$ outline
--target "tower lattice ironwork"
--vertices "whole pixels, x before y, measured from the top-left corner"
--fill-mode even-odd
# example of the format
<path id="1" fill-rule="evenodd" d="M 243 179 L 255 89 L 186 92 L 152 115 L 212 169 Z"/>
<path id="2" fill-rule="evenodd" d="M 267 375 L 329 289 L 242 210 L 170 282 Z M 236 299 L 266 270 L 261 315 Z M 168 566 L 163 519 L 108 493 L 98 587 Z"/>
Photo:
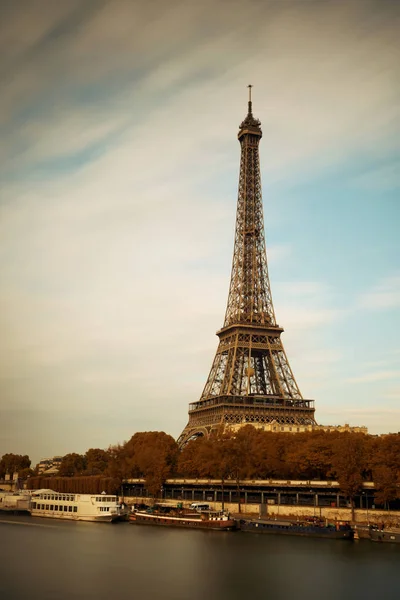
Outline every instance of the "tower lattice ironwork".
<path id="1" fill-rule="evenodd" d="M 251 85 L 249 87 L 248 114 L 240 126 L 238 136 L 241 147 L 241 156 L 234 250 L 230 286 L 224 325 L 217 333 L 220 341 L 207 381 L 200 400 L 189 405 L 189 421 L 178 440 L 181 446 L 194 437 L 208 434 L 226 425 L 237 426 L 248 424 L 259 426 L 275 421 L 282 425 L 315 425 L 313 401 L 303 398 L 289 364 L 281 339 L 282 328 L 277 324 L 274 311 L 268 273 L 264 229 L 259 155 L 259 143 L 262 136 L 261 122 L 252 115 Z"/>

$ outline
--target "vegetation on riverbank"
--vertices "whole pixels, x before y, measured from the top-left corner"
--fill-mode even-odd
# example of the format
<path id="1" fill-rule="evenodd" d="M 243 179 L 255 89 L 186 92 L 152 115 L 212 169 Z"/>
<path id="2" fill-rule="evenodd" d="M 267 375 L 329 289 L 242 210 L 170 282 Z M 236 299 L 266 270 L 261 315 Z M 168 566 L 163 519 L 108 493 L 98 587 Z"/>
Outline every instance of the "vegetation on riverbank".
<path id="1" fill-rule="evenodd" d="M 61 478 L 79 478 L 86 491 L 92 484 L 94 493 L 98 491 L 99 481 L 107 477 L 107 492 L 112 492 L 111 487 L 118 488 L 124 478 L 143 477 L 146 481 L 146 487 L 152 495 L 157 496 L 165 480 L 175 476 L 200 478 L 204 477 L 237 481 L 238 485 L 241 479 L 333 479 L 338 481 L 342 492 L 351 500 L 359 493 L 364 481 L 374 481 L 376 489 L 375 501 L 382 506 L 400 497 L 400 434 L 391 434 L 384 436 L 320 431 L 299 433 L 266 432 L 248 425 L 234 433 L 230 432 L 192 441 L 180 452 L 176 442 L 170 435 L 163 432 L 137 432 L 127 442 L 104 449 L 90 449 L 84 454 L 70 453 L 63 458 L 57 478 L 51 480 L 61 486 Z M 0 460 L 0 477 L 11 467 L 27 469 L 30 464 L 29 457 L 7 454 Z M 29 487 L 41 487 L 34 471 L 29 481 Z"/>

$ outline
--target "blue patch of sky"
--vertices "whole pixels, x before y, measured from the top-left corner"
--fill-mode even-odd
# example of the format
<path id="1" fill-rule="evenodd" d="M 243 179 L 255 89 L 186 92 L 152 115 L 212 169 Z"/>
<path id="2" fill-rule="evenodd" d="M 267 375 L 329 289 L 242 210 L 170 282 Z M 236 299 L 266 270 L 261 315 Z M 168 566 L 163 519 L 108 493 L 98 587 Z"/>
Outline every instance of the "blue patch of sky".
<path id="1" fill-rule="evenodd" d="M 297 279 L 296 271 L 300 262 L 302 267 L 302 278 L 314 280 L 316 274 L 323 275 L 333 283 L 339 285 L 348 284 L 352 286 L 356 283 L 360 286 L 368 286 L 397 268 L 396 247 L 398 253 L 399 245 L 397 230 L 399 211 L 395 190 L 383 191 L 356 189 L 348 172 L 338 171 L 335 176 L 326 179 L 314 178 L 305 183 L 300 183 L 296 186 L 294 181 L 287 187 L 286 182 L 274 186 L 272 202 L 276 203 L 282 215 L 282 221 L 275 224 L 271 223 L 268 228 L 268 235 L 270 243 L 281 242 L 294 243 L 296 247 L 295 259 L 287 264 L 286 268 L 291 279 Z"/>

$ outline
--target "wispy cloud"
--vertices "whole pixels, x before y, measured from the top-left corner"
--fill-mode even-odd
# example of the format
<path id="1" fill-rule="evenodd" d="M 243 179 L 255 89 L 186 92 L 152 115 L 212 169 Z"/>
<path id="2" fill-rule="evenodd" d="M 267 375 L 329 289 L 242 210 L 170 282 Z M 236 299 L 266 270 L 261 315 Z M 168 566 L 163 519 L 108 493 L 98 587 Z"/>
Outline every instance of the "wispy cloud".
<path id="1" fill-rule="evenodd" d="M 359 307 L 372 310 L 379 310 L 400 307 L 400 275 L 396 273 L 395 275 L 388 277 L 383 280 L 371 290 L 363 295 L 359 300 Z"/>
<path id="2" fill-rule="evenodd" d="M 400 379 L 400 370 L 396 370 L 394 371 L 378 371 L 366 373 L 362 375 L 355 377 L 348 378 L 346 381 L 349 383 L 354 383 L 373 382 L 391 380 Z"/>
<path id="3" fill-rule="evenodd" d="M 400 188 L 400 161 L 394 161 L 394 162 L 380 166 L 374 167 L 353 178 L 353 183 L 354 185 L 366 190 L 394 190 Z"/>

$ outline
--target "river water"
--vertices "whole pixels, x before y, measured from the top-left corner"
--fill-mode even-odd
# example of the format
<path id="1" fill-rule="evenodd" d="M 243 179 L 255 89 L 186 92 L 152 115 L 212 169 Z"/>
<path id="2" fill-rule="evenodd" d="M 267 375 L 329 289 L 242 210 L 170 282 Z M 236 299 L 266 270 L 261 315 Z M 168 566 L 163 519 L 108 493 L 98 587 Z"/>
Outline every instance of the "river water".
<path id="1" fill-rule="evenodd" d="M 99 524 L 2 515 L 0 519 L 0 599 L 5 600 L 39 599 L 44 600 L 106 599 L 209 600 L 291 599 L 306 600 L 400 600 L 400 545 L 375 543 L 365 540 L 355 542 L 232 532 L 194 531 L 135 525 L 127 523 Z"/>

